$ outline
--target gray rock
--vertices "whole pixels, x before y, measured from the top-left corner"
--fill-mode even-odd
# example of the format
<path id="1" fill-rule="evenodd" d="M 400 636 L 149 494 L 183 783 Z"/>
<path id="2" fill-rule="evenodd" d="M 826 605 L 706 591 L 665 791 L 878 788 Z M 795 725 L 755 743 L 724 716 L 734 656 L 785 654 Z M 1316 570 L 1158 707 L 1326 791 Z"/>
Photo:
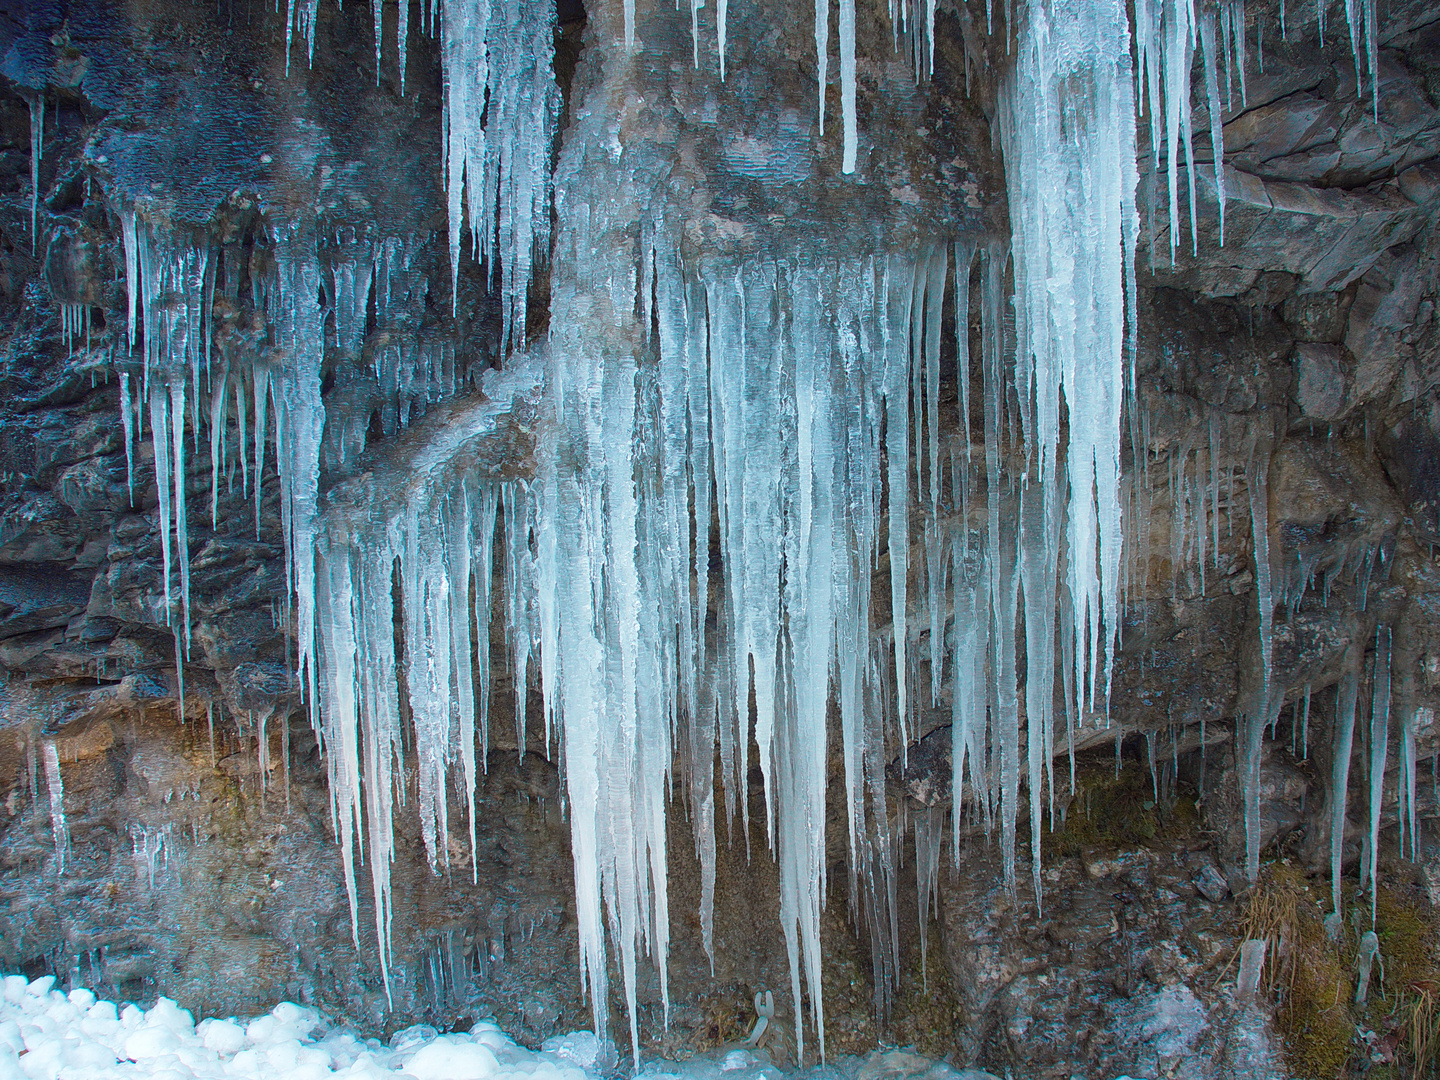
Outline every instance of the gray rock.
<path id="1" fill-rule="evenodd" d="M 1213 865 L 1207 864 L 1199 869 L 1192 877 L 1192 881 L 1198 891 L 1204 898 L 1212 903 L 1218 903 L 1222 901 L 1229 895 L 1230 889 L 1227 881 Z"/>
<path id="2" fill-rule="evenodd" d="M 1296 376 L 1296 400 L 1305 416 L 1312 419 L 1330 421 L 1340 416 L 1344 410 L 1346 381 L 1339 348 L 1335 345 L 1320 343 L 1301 343 L 1296 346 L 1295 358 Z"/>
<path id="3" fill-rule="evenodd" d="M 1418 273 L 1419 252 L 1407 248 L 1385 253 L 1361 280 L 1349 311 L 1345 342 L 1356 363 L 1347 409 L 1384 397 L 1402 367 L 1414 354 L 1414 347 L 1406 337 L 1415 320 L 1425 285 L 1425 279 Z"/>

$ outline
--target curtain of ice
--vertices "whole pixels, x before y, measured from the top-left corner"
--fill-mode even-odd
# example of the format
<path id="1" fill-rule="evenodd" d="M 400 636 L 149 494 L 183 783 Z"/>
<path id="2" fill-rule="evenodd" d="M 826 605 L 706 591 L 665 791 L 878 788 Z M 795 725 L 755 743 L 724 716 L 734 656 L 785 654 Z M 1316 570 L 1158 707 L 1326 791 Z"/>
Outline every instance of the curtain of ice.
<path id="1" fill-rule="evenodd" d="M 1011 214 L 1017 336 L 1014 377 L 1025 447 L 1025 473 L 1020 479 L 1020 561 L 1028 676 L 1025 691 L 1028 775 L 1033 823 L 1038 821 L 1042 774 L 1051 752 L 1055 616 L 1063 531 L 1065 589 L 1073 620 L 1073 681 L 1083 709 L 1106 709 L 1119 616 L 1120 514 L 1120 425 L 1127 344 L 1132 348 L 1135 322 L 1133 257 L 1139 225 L 1135 207 L 1135 102 L 1128 18 L 1122 3 L 1031 0 L 1018 35 L 1016 67 L 1002 85 L 1000 123 Z M 1003 782 L 1006 845 L 1014 831 L 1014 779 Z M 1038 887 L 1040 829 L 1032 828 L 1032 859 Z M 1057 466 L 1064 418 L 1067 440 L 1064 481 Z M 1009 769 L 1012 756 L 1002 745 L 1003 769 Z M 1000 694 L 1010 693 L 1008 679 L 1001 679 Z"/>
<path id="2" fill-rule="evenodd" d="M 823 1032 L 819 929 L 824 897 L 827 716 L 832 700 L 839 711 L 852 851 L 870 857 L 865 808 L 883 788 L 883 710 L 890 680 L 876 658 L 868 581 L 878 557 L 882 494 L 890 482 L 896 679 L 906 678 L 906 535 L 909 501 L 911 386 L 924 372 L 927 334 L 936 334 L 947 281 L 947 248 L 848 260 L 759 261 L 699 269 L 683 267 L 675 250 L 656 243 L 624 279 L 610 273 L 582 303 L 592 323 L 570 320 L 551 345 L 548 440 L 540 449 L 538 577 L 547 709 L 563 735 L 584 973 L 603 1027 L 607 938 L 617 954 L 634 1036 L 636 955 L 647 948 L 662 972 L 668 939 L 664 824 L 673 747 L 679 746 L 703 865 L 713 865 L 717 754 L 728 813 L 745 815 L 746 745 L 754 734 L 766 798 L 766 833 L 781 871 L 781 910 L 797 1017 L 806 991 L 816 1032 Z M 714 629 L 706 631 L 712 543 L 722 557 Z M 652 320 L 656 337 L 644 349 L 607 347 L 619 328 L 646 340 Z M 702 892 L 701 929 L 709 946 L 713 878 L 707 875 Z M 896 444 L 887 476 L 882 474 L 880 442 L 885 429 Z"/>
<path id="3" fill-rule="evenodd" d="M 147 403 L 154 444 L 154 460 L 162 556 L 163 621 L 174 626 L 178 645 L 188 651 L 190 638 L 190 568 L 186 498 L 188 469 L 185 430 L 188 395 L 192 428 L 199 424 L 195 409 L 202 380 L 209 381 L 209 316 L 214 284 L 212 254 L 209 241 L 184 229 L 151 224 L 129 207 L 120 210 L 125 251 L 125 271 L 128 299 L 127 341 L 132 355 L 141 340 L 140 395 L 132 399 L 128 372 L 121 382 L 121 401 L 133 490 L 133 439 L 140 425 L 140 406 Z M 180 619 L 173 622 L 171 609 L 172 563 L 178 563 Z"/>
<path id="4" fill-rule="evenodd" d="M 353 870 L 368 841 L 376 936 L 388 985 L 391 940 L 390 867 L 394 852 L 393 821 L 396 806 L 404 801 L 399 673 L 403 665 L 412 723 L 422 835 L 430 865 L 437 871 L 450 865 L 447 775 L 459 766 L 473 878 L 476 873 L 474 796 L 486 748 L 491 597 L 496 523 L 502 501 L 523 518 L 526 512 L 524 487 L 496 482 L 473 470 L 460 470 L 458 476 L 414 485 L 402 494 L 398 513 L 361 506 L 330 515 L 319 539 L 317 606 L 321 633 L 321 714 L 331 789 L 332 813 L 346 871 L 353 925 L 357 904 Z M 407 649 L 397 654 L 394 589 L 398 582 L 401 599 L 400 623 Z M 478 668 L 471 662 L 472 647 L 482 659 Z"/>
<path id="5" fill-rule="evenodd" d="M 457 303 L 462 229 L 468 220 L 474 256 L 487 266 L 491 282 L 499 281 L 502 303 L 502 351 L 525 342 L 527 293 L 534 265 L 548 255 L 552 182 L 549 160 L 561 103 L 553 72 L 555 6 L 546 0 L 439 0 L 444 87 L 443 138 L 451 263 L 452 310 Z"/>

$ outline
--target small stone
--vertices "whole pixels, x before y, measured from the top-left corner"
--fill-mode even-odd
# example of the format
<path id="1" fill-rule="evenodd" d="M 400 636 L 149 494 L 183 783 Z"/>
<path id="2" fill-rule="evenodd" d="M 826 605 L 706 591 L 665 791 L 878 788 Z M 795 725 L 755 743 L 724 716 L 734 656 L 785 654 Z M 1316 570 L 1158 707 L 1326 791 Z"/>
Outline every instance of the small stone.
<path id="1" fill-rule="evenodd" d="M 1104 853 L 1095 848 L 1086 848 L 1081 855 L 1081 859 L 1086 875 L 1093 880 L 1100 880 L 1114 876 L 1124 869 L 1124 864 L 1116 855 Z"/>
<path id="2" fill-rule="evenodd" d="M 1226 880 L 1213 865 L 1206 865 L 1194 874 L 1192 881 L 1199 893 L 1212 903 L 1218 903 L 1225 899 L 1230 890 Z"/>

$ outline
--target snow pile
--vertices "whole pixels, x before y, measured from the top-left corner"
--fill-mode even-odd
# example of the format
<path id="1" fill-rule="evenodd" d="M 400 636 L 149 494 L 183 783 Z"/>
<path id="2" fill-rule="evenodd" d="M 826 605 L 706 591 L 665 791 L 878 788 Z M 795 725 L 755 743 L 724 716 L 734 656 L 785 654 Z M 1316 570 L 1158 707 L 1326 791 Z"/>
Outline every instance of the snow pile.
<path id="1" fill-rule="evenodd" d="M 53 975 L 29 982 L 22 976 L 5 977 L 0 1002 L 0 1076 L 46 1080 L 160 1080 L 223 1080 L 321 1080 L 326 1077 L 389 1078 L 396 1080 L 587 1080 L 614 1062 L 613 1049 L 586 1031 L 549 1039 L 543 1052 L 531 1052 L 516 1044 L 491 1022 L 478 1022 L 469 1033 L 441 1035 L 425 1024 L 403 1029 L 386 1044 L 325 1023 L 315 1010 L 284 1001 L 268 1014 L 251 1020 L 207 1019 L 196 1025 L 190 1012 L 163 996 L 148 1010 L 97 999 L 89 989 L 74 989 L 68 995 L 53 988 Z"/>
<path id="2" fill-rule="evenodd" d="M 327 1023 L 316 1010 L 285 1001 L 257 1019 L 206 1019 L 196 1024 L 191 1013 L 163 996 L 150 1009 L 98 999 L 89 989 L 56 990 L 53 975 L 27 981 L 22 975 L 0 978 L 0 1077 L 35 1080 L 319 1080 L 331 1077 L 383 1080 L 601 1080 L 619 1075 L 615 1045 L 587 1030 L 547 1038 L 539 1052 L 519 1046 L 491 1021 L 480 1021 L 467 1033 L 442 1034 L 421 1023 L 399 1031 L 385 1043 Z M 790 1073 L 776 1066 L 764 1050 L 731 1045 L 682 1061 L 651 1059 L 637 1070 L 641 1080 L 872 1080 L 995 1080 L 980 1070 L 957 1070 L 909 1051 L 877 1050 L 864 1057 L 843 1056 L 825 1065 Z"/>

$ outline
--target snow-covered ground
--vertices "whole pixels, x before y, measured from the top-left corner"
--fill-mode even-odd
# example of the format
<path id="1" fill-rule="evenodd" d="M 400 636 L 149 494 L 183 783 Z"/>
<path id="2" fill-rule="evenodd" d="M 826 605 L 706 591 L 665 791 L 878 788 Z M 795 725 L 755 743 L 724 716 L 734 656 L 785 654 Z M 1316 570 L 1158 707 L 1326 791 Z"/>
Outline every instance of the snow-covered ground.
<path id="1" fill-rule="evenodd" d="M 188 1080 L 320 1080 L 337 1077 L 431 1080 L 589 1080 L 614 1062 L 613 1051 L 586 1031 L 549 1039 L 541 1052 L 531 1052 L 512 1041 L 492 1023 L 480 1022 L 468 1033 L 443 1035 L 423 1026 L 404 1030 L 386 1044 L 342 1028 L 330 1028 L 315 1010 L 285 1001 L 255 1020 L 205 1019 L 196 1025 L 190 1012 L 163 996 L 148 1010 L 97 999 L 89 990 L 57 991 L 50 975 L 30 982 L 20 976 L 5 977 L 0 1007 L 0 1079 L 57 1080 Z"/>
<path id="2" fill-rule="evenodd" d="M 493 1023 L 480 1021 L 466 1034 L 441 1034 L 423 1025 L 402 1030 L 385 1043 L 327 1023 L 316 1010 L 284 1001 L 267 1014 L 250 1020 L 207 1019 L 195 1024 L 191 1013 L 163 996 L 148 1010 L 98 999 L 90 990 L 56 991 L 51 975 L 30 982 L 20 976 L 4 977 L 0 1006 L 0 1080 L 326 1080 L 333 1077 L 396 1080 L 598 1080 L 630 1072 L 628 1061 L 618 1062 L 613 1045 L 584 1030 L 546 1040 L 542 1051 L 530 1051 L 514 1042 Z M 877 1051 L 864 1058 L 843 1058 L 791 1077 L 800 1080 L 993 1080 L 988 1073 L 961 1071 L 905 1051 Z M 786 1075 L 761 1051 L 732 1047 L 684 1061 L 653 1060 L 644 1062 L 636 1080 L 781 1080 Z"/>

